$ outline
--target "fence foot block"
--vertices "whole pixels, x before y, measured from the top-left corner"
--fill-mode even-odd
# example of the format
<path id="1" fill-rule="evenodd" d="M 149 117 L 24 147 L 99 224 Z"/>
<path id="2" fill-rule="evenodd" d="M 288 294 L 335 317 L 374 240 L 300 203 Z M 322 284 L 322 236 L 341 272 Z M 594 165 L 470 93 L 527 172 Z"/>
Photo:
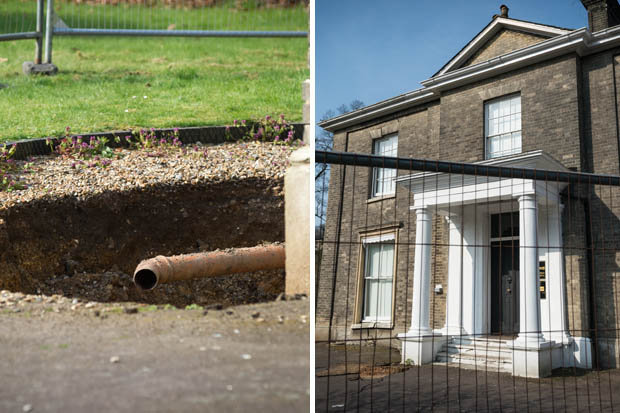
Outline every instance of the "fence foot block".
<path id="1" fill-rule="evenodd" d="M 22 66 L 23 73 L 28 76 L 31 75 L 55 75 L 58 71 L 58 67 L 51 63 L 45 63 L 39 64 L 32 62 L 24 62 Z"/>

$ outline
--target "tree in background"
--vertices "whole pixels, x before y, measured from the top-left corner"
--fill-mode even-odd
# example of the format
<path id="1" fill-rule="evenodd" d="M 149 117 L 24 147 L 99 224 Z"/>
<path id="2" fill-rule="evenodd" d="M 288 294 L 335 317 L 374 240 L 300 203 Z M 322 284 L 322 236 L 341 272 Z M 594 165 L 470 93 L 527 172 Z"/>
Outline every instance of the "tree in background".
<path id="1" fill-rule="evenodd" d="M 315 234 L 317 240 L 323 238 L 325 222 L 325 216 L 327 205 L 328 190 L 330 171 L 329 165 L 325 164 L 315 163 L 315 214 L 316 218 L 315 223 Z M 323 121 L 350 112 L 357 110 L 364 107 L 364 103 L 357 99 L 355 99 L 348 104 L 341 104 L 335 111 L 332 109 L 327 110 L 319 120 Z M 315 146 L 317 150 L 329 151 L 333 150 L 333 134 L 317 126 L 317 131 L 315 141 Z"/>

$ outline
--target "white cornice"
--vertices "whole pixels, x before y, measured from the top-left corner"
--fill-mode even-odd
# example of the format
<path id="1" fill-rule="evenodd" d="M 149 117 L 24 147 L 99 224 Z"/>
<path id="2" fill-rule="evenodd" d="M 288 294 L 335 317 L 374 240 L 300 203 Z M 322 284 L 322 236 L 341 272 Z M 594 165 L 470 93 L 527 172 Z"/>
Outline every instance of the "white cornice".
<path id="1" fill-rule="evenodd" d="M 570 53 L 574 53 L 583 56 L 613 47 L 620 46 L 620 25 L 591 34 L 586 28 L 578 29 L 535 44 L 477 64 L 435 76 L 422 82 L 423 87 L 408 93 L 320 122 L 319 126 L 326 130 L 333 132 L 378 117 L 387 115 L 407 108 L 434 100 L 439 99 L 441 91 L 450 89 L 481 80 Z"/>
<path id="2" fill-rule="evenodd" d="M 525 168 L 552 171 L 571 172 L 565 166 L 550 155 L 541 150 L 533 151 L 507 156 L 479 161 L 472 163 L 480 165 L 503 167 Z M 416 172 L 416 173 L 400 176 L 395 180 L 397 184 L 410 186 L 410 182 L 422 182 L 426 179 L 437 176 L 447 175 L 442 172 Z"/>
<path id="3" fill-rule="evenodd" d="M 454 174 L 431 172 L 420 172 L 397 177 L 396 181 L 397 185 L 408 188 L 414 194 L 411 209 L 432 206 L 455 206 L 460 207 L 468 203 L 497 202 L 506 201 L 514 197 L 529 193 L 540 195 L 538 203 L 542 204 L 557 203 L 559 192 L 568 184 L 563 182 L 547 182 L 521 178 L 518 176 L 502 178 L 455 174 L 459 178 L 454 180 Z M 511 156 L 476 162 L 476 164 L 544 170 L 569 171 L 559 162 L 544 152 L 539 150 Z M 455 212 L 449 208 L 440 213 L 446 213 Z"/>
<path id="4" fill-rule="evenodd" d="M 333 118 L 328 119 L 319 123 L 322 128 L 331 131 L 371 119 L 377 116 L 384 116 L 388 114 L 396 112 L 410 106 L 421 104 L 438 98 L 432 91 L 425 88 L 421 88 L 411 92 L 388 99 L 352 112 L 347 113 Z"/>

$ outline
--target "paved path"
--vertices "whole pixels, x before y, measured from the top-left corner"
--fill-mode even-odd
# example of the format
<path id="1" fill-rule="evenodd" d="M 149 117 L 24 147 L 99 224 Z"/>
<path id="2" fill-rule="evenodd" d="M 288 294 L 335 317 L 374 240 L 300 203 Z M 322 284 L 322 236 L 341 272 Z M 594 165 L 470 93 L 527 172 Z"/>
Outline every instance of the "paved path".
<path id="1" fill-rule="evenodd" d="M 615 369 L 598 372 L 577 371 L 577 378 L 571 368 L 563 372 L 555 371 L 555 378 L 533 379 L 513 378 L 510 374 L 461 369 L 439 364 L 412 367 L 403 372 L 387 375 L 385 365 L 389 359 L 398 363 L 399 359 L 379 345 L 374 353 L 375 369 L 371 369 L 373 357 L 373 345 L 347 346 L 347 363 L 344 362 L 344 346 L 332 346 L 329 373 L 327 369 L 327 344 L 317 344 L 316 349 L 316 412 L 344 412 L 413 412 L 417 411 L 454 412 L 473 412 L 477 411 L 498 412 L 566 412 L 620 412 L 620 370 Z"/>
<path id="2" fill-rule="evenodd" d="M 127 314 L 119 307 L 95 312 L 84 309 L 53 312 L 39 304 L 30 304 L 17 313 L 5 309 L 0 315 L 0 411 L 5 412 L 65 412 L 249 412 L 265 411 L 274 412 L 307 411 L 309 404 L 309 339 L 308 300 L 297 300 L 233 307 L 221 311 L 209 310 L 205 316 L 201 310 L 141 309 L 138 313 Z"/>

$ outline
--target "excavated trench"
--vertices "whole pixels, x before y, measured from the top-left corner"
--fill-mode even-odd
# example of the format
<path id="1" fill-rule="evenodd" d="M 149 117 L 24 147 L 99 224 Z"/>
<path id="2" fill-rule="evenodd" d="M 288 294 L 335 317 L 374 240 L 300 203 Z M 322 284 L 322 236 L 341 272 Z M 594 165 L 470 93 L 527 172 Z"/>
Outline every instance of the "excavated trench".
<path id="1" fill-rule="evenodd" d="M 106 302 L 132 301 L 160 305 L 169 304 L 179 307 L 194 304 L 204 306 L 220 304 L 224 306 L 272 300 L 284 291 L 284 270 L 261 271 L 214 278 L 183 281 L 162 285 L 151 291 L 143 291 L 134 286 L 131 277 L 137 264 L 144 259 L 160 255 L 172 255 L 237 247 L 248 247 L 263 243 L 283 242 L 284 238 L 284 202 L 281 179 L 271 180 L 254 178 L 216 183 L 173 185 L 163 185 L 118 192 L 106 192 L 83 199 L 67 196 L 55 199 L 45 198 L 21 204 L 0 211 L 0 289 L 31 294 L 60 295 L 91 301 Z"/>

